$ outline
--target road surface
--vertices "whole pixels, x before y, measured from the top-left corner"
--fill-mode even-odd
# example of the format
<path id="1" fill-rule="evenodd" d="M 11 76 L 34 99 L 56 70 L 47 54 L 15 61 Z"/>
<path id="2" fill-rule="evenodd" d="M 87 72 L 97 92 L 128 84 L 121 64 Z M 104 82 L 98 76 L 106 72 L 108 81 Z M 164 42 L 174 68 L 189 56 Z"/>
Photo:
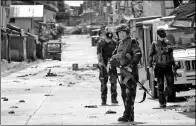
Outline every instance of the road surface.
<path id="1" fill-rule="evenodd" d="M 64 47 L 62 55 L 62 61 L 46 60 L 33 65 L 23 70 L 15 72 L 1 78 L 1 96 L 3 99 L 1 99 L 1 124 L 4 125 L 73 125 L 121 125 L 124 123 L 120 123 L 116 120 L 123 114 L 124 108 L 120 94 L 121 94 L 119 83 L 118 86 L 118 97 L 119 105 L 112 105 L 110 99 L 110 90 L 108 90 L 108 97 L 107 106 L 101 106 L 100 85 L 98 78 L 98 69 L 93 68 L 93 64 L 97 64 L 96 47 L 91 46 L 90 38 L 84 35 L 85 36 L 70 36 L 62 39 L 62 42 L 67 44 Z M 195 125 L 195 112 L 189 112 L 175 111 L 179 103 L 168 103 L 169 109 L 152 109 L 153 107 L 158 105 L 158 100 L 153 100 L 148 95 L 146 101 L 142 103 L 135 103 L 135 122 L 131 123 L 125 123 L 123 124 L 148 125 Z M 143 93 L 141 90 L 137 90 L 136 101 L 140 101 Z M 79 70 L 75 71 L 72 70 L 72 64 L 78 63 Z M 50 69 L 53 74 L 54 72 L 57 76 L 45 77 Z M 140 69 L 140 80 L 145 77 L 144 69 Z M 113 114 L 105 114 L 109 110 L 117 112 Z M 94 108 L 89 108 L 84 106 L 94 106 Z M 6 97 L 8 100 L 3 101 Z M 110 84 L 108 84 L 108 88 L 110 88 Z"/>

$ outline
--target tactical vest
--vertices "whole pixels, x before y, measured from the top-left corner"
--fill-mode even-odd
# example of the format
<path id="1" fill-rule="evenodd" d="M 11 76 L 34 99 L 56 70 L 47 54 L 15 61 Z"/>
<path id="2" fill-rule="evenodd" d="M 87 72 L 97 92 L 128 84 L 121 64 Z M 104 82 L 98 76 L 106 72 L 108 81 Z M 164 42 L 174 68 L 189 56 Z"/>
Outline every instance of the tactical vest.
<path id="1" fill-rule="evenodd" d="M 169 45 L 170 45 L 168 41 L 164 42 L 166 41 L 161 41 L 157 42 L 153 42 L 155 51 L 155 54 L 153 60 L 154 58 L 154 62 L 157 66 L 164 67 L 165 67 L 169 65 L 172 65 L 173 60 L 174 62 L 173 53 L 172 48 L 169 47 Z"/>

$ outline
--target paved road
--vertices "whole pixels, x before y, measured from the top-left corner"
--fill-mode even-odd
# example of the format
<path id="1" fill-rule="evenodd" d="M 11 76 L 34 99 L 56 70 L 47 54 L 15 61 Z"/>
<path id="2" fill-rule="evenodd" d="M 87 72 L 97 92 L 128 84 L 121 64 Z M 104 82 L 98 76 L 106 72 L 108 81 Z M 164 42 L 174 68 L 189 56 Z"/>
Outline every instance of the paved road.
<path id="1" fill-rule="evenodd" d="M 91 46 L 90 39 L 85 36 L 69 36 L 71 37 L 61 39 L 65 44 L 62 56 L 62 61 L 55 61 L 47 60 L 23 70 L 2 78 L 1 87 L 1 97 L 7 97 L 8 101 L 1 100 L 1 124 L 4 125 L 8 124 L 11 125 L 44 125 L 48 124 L 55 125 L 83 125 L 87 124 L 116 125 L 121 124 L 117 120 L 122 114 L 124 109 L 120 93 L 120 88 L 118 84 L 118 97 L 119 105 L 112 105 L 110 99 L 110 90 L 108 90 L 108 97 L 107 106 L 100 106 L 101 101 L 100 96 L 100 83 L 98 79 L 98 70 L 93 68 L 91 65 L 97 63 L 96 48 Z M 135 120 L 134 124 L 143 125 L 141 124 L 148 125 L 159 124 L 157 125 L 171 124 L 180 125 L 195 124 L 195 113 L 184 113 L 175 111 L 175 105 L 178 103 L 169 103 L 170 109 L 162 110 L 152 109 L 153 106 L 157 105 L 157 100 L 152 100 L 148 95 L 145 102 L 141 104 L 139 103 L 135 103 Z M 72 63 L 79 63 L 79 71 L 72 71 Z M 57 76 L 51 77 L 45 77 L 50 68 L 52 72 L 57 74 Z M 142 97 L 142 91 L 138 89 L 137 94 L 136 101 L 139 101 Z M 145 76 L 143 68 L 140 71 L 140 78 Z M 116 111 L 116 114 L 105 114 L 109 110 Z M 96 108 L 85 108 L 89 105 L 98 107 Z M 16 112 L 12 114 L 8 113 L 11 111 Z M 20 102 L 20 100 L 24 100 L 26 102 Z M 109 83 L 107 87 L 111 87 Z"/>

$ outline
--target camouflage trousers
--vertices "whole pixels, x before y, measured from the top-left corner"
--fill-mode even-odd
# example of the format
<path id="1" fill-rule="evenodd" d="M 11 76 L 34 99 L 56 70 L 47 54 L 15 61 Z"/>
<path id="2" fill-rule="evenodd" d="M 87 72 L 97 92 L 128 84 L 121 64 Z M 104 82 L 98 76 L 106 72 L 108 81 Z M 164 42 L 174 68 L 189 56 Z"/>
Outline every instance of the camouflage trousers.
<path id="1" fill-rule="evenodd" d="M 107 72 L 106 68 L 102 66 L 100 67 L 99 65 L 99 79 L 101 83 L 101 96 L 102 100 L 104 97 L 106 100 L 107 96 L 108 87 L 107 89 L 108 78 L 111 84 L 111 91 L 110 89 L 111 93 L 112 98 L 113 97 L 117 97 L 117 72 L 116 67 L 110 67 L 112 68 L 108 71 L 110 72 Z"/>
<path id="2" fill-rule="evenodd" d="M 123 118 L 124 117 L 128 119 L 134 119 L 134 104 L 136 95 L 136 91 L 137 85 L 131 78 L 127 83 L 127 86 L 123 84 L 121 84 L 121 94 L 124 104 L 125 110 L 123 114 Z M 135 80 L 138 80 L 138 75 L 135 75 Z M 121 76 L 121 82 L 123 81 L 124 77 L 125 76 Z"/>

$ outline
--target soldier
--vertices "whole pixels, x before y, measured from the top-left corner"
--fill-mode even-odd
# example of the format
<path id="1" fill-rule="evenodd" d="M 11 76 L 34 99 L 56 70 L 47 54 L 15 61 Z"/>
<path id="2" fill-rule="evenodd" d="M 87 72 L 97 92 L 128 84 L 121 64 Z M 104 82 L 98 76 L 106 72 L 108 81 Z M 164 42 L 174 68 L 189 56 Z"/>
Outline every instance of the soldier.
<path id="1" fill-rule="evenodd" d="M 157 30 L 157 41 L 152 42 L 152 44 L 150 48 L 150 53 L 149 68 L 149 72 L 152 73 L 154 72 L 157 79 L 159 94 L 159 98 L 160 108 L 165 108 L 166 106 L 166 97 L 169 92 L 164 92 L 164 75 L 166 78 L 167 84 L 167 88 L 165 89 L 170 89 L 174 90 L 173 85 L 174 87 L 174 79 L 173 68 L 175 68 L 175 64 L 173 54 L 173 49 L 171 48 L 171 44 L 168 40 L 164 39 L 166 38 L 166 34 L 164 29 L 161 28 Z M 154 70 L 153 72 L 153 68 L 154 66 Z"/>
<path id="2" fill-rule="evenodd" d="M 97 48 L 98 61 L 100 73 L 99 74 L 99 79 L 101 83 L 101 93 L 102 105 L 106 105 L 107 97 L 107 88 L 108 76 L 111 84 L 111 102 L 116 104 L 118 103 L 117 98 L 117 74 L 116 67 L 113 67 L 112 65 L 111 70 L 110 68 L 108 72 L 107 69 L 107 65 L 108 61 L 112 56 L 112 54 L 116 47 L 116 42 L 111 38 L 113 38 L 113 34 L 110 32 L 106 31 L 105 38 L 102 38 L 98 41 Z"/>
<path id="3" fill-rule="evenodd" d="M 120 24 L 116 29 L 116 32 L 120 40 L 120 42 L 117 49 L 117 54 L 113 55 L 110 61 L 112 61 L 112 59 L 116 59 L 120 64 L 122 66 L 132 71 L 135 80 L 138 81 L 139 79 L 138 72 L 138 68 L 137 66 L 141 58 L 141 50 L 139 47 L 137 40 L 130 37 L 129 33 L 130 33 L 129 27 L 128 26 L 124 24 Z M 136 94 L 136 90 L 137 84 L 131 79 L 129 79 L 126 84 L 120 84 L 121 86 L 121 93 L 125 109 L 125 110 L 122 117 L 119 118 L 118 121 L 128 122 L 129 120 L 130 122 L 134 121 L 134 103 Z M 122 82 L 125 78 L 125 74 L 124 76 L 122 72 L 121 79 Z"/>

